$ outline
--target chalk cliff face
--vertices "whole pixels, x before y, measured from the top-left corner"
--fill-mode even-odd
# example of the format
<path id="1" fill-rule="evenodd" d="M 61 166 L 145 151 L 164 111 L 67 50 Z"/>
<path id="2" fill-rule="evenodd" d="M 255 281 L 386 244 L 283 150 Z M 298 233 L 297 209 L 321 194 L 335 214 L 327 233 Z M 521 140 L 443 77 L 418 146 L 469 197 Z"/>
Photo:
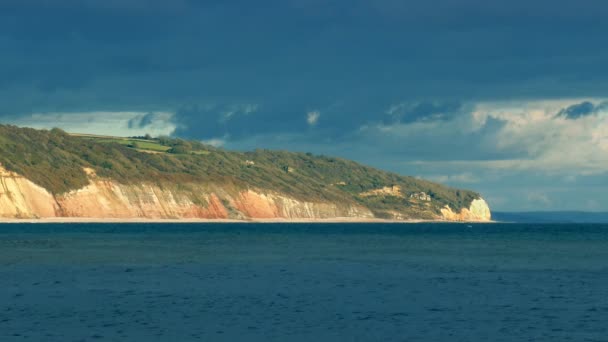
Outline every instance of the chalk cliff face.
<path id="1" fill-rule="evenodd" d="M 453 221 L 458 221 L 481 222 L 486 222 L 491 220 L 491 213 L 486 201 L 480 198 L 472 201 L 472 202 L 469 208 L 464 208 L 459 212 L 454 212 L 451 208 L 447 206 L 441 210 L 442 215 L 444 220 Z"/>
<path id="2" fill-rule="evenodd" d="M 0 168 L 0 217 L 9 218 L 48 218 L 61 217 L 126 219 L 133 218 L 164 219 L 194 218 L 213 219 L 334 219 L 338 218 L 371 219 L 375 215 L 368 209 L 355 203 L 313 202 L 304 201 L 278 193 L 251 189 L 229 189 L 200 184 L 188 184 L 180 186 L 170 185 L 164 186 L 146 183 L 125 185 L 97 176 L 93 170 L 85 168 L 91 184 L 80 189 L 56 196 L 25 178 L 13 172 Z M 488 206 L 482 198 L 472 201 L 470 208 L 455 212 L 448 207 L 441 210 L 440 220 L 457 221 L 489 221 L 491 217 Z"/>

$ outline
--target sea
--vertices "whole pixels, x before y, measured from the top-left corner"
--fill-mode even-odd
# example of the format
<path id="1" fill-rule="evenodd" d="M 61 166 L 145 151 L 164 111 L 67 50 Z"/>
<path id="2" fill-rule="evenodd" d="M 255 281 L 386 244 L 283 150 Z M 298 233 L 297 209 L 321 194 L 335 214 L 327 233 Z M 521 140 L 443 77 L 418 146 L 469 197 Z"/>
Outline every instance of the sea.
<path id="1" fill-rule="evenodd" d="M 602 224 L 343 224 L 259 224 L 255 223 L 187 224 L 23 224 L 0 224 L 0 342 L 13 341 L 417 341 L 608 341 L 608 225 Z"/>

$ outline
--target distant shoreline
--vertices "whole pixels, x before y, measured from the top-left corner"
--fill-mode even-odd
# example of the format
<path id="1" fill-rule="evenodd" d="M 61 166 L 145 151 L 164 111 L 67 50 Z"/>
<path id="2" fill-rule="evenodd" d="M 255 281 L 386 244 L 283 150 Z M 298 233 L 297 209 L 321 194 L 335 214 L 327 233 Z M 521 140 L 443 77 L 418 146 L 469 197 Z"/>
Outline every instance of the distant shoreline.
<path id="1" fill-rule="evenodd" d="M 416 219 L 408 220 L 393 220 L 374 218 L 351 218 L 345 217 L 322 219 L 308 219 L 260 218 L 243 220 L 231 219 L 202 219 L 196 218 L 174 219 L 138 218 L 91 218 L 69 217 L 56 217 L 58 218 L 22 219 L 4 218 L 0 219 L 0 224 L 38 223 L 42 224 L 49 223 L 143 223 L 239 223 L 285 223 L 289 224 L 296 223 L 407 223 L 479 223 L 496 223 L 496 221 L 459 221 L 429 220 Z"/>

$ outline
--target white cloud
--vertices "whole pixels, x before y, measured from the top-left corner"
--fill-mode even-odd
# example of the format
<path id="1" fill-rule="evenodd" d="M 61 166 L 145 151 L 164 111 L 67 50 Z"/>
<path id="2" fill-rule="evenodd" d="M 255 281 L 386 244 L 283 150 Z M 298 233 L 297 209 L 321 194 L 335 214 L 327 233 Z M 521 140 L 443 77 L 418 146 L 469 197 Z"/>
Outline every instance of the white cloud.
<path id="1" fill-rule="evenodd" d="M 239 104 L 237 105 L 232 105 L 226 110 L 221 113 L 219 121 L 222 123 L 224 123 L 228 121 L 232 118 L 237 115 L 248 115 L 252 113 L 257 111 L 259 107 L 257 104 Z"/>
<path id="2" fill-rule="evenodd" d="M 545 193 L 537 192 L 528 192 L 527 197 L 527 201 L 537 206 L 539 205 L 545 207 L 551 205 L 552 201 L 551 200 Z"/>
<path id="3" fill-rule="evenodd" d="M 389 107 L 386 111 L 385 113 L 391 117 L 396 118 L 398 118 L 403 112 L 406 108 L 406 104 L 404 103 L 397 103 L 399 104 L 394 104 Z"/>
<path id="4" fill-rule="evenodd" d="M 68 113 L 37 113 L 6 120 L 7 123 L 40 129 L 50 129 L 56 127 L 63 129 L 68 132 L 75 133 L 83 133 L 118 136 L 138 136 L 148 134 L 154 136 L 165 135 L 169 135 L 175 131 L 176 127 L 172 119 L 174 114 L 170 112 L 155 112 L 152 120 L 144 125 L 135 125 L 129 124 L 135 121 L 140 122 L 149 112 L 124 112 L 90 112 Z"/>
<path id="5" fill-rule="evenodd" d="M 583 175 L 601 173 L 608 169 L 608 113 L 600 112 L 596 115 L 591 115 L 572 120 L 554 116 L 563 108 L 584 101 L 576 98 L 575 100 L 536 101 L 521 103 L 491 103 L 478 105 L 472 116 L 478 121 L 482 121 L 492 118 L 501 120 L 506 124 L 495 136 L 497 150 L 510 149 L 518 149 L 526 152 L 528 159 L 504 164 L 509 167 L 517 166 L 521 168 L 545 170 L 553 172 L 562 170 L 574 170 Z"/>
<path id="6" fill-rule="evenodd" d="M 447 121 L 438 120 L 421 122 L 369 125 L 361 127 L 359 133 L 368 140 L 376 141 L 376 146 L 401 149 L 407 159 L 402 164 L 456 165 L 499 170 L 535 170 L 550 174 L 591 175 L 605 172 L 608 168 L 608 112 L 599 112 L 572 120 L 555 116 L 561 109 L 585 101 L 600 103 L 602 99 L 571 99 L 569 100 L 554 100 L 507 102 L 487 102 L 474 104 L 471 111 Z"/>
<path id="7" fill-rule="evenodd" d="M 321 114 L 319 111 L 311 111 L 307 113 L 307 123 L 311 126 L 312 126 L 316 125 Z"/>
<path id="8" fill-rule="evenodd" d="M 227 143 L 228 137 L 229 139 L 228 135 L 226 135 L 222 137 L 213 138 L 201 141 L 202 143 L 216 147 L 220 147 L 224 146 Z"/>
<path id="9" fill-rule="evenodd" d="M 476 183 L 480 180 L 470 172 L 459 173 L 446 175 L 434 175 L 423 177 L 421 178 L 427 178 L 431 180 L 435 181 L 439 183 Z"/>

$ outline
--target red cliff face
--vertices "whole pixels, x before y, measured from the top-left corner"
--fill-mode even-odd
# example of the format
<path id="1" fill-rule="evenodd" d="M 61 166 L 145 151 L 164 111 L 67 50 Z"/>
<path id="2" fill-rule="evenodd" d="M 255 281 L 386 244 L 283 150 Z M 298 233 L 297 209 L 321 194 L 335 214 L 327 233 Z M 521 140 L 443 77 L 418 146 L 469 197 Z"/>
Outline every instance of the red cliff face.
<path id="1" fill-rule="evenodd" d="M 134 218 L 163 219 L 197 218 L 206 219 L 276 219 L 357 218 L 373 218 L 372 213 L 366 208 L 352 204 L 337 204 L 326 202 L 312 202 L 302 201 L 280 194 L 249 190 L 227 192 L 222 189 L 213 189 L 197 184 L 188 184 L 188 191 L 182 190 L 178 187 L 160 186 L 152 184 L 120 184 L 107 179 L 99 178 L 89 169 L 90 184 L 82 189 L 54 196 L 22 176 L 0 169 L 0 180 L 2 187 L 0 194 L 0 217 L 11 218 L 50 218 L 61 217 L 130 219 Z"/>
<path id="2" fill-rule="evenodd" d="M 333 219 L 367 220 L 375 218 L 370 210 L 356 203 L 344 203 L 303 201 L 280 193 L 252 189 L 238 190 L 200 184 L 171 185 L 141 184 L 122 184 L 96 176 L 92 170 L 86 169 L 91 183 L 84 188 L 55 196 L 20 175 L 0 169 L 0 218 L 46 218 L 135 219 L 235 219 L 245 220 L 254 219 L 275 219 L 298 220 Z M 483 199 L 474 200 L 469 208 L 457 213 L 446 207 L 436 219 L 454 221 L 490 221 L 490 211 Z"/>

